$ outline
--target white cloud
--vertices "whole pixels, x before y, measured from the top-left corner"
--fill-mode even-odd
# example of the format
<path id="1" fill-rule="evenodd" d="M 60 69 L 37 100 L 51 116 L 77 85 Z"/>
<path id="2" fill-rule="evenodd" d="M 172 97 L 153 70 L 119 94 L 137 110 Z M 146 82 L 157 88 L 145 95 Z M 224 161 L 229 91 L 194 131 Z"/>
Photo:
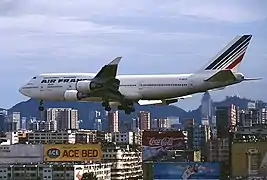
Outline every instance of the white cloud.
<path id="1" fill-rule="evenodd" d="M 159 0 L 137 0 L 133 1 L 117 0 L 100 0 L 96 1 L 82 0 L 76 1 L 56 0 L 1 0 L 0 5 L 0 26 L 1 40 L 0 47 L 1 51 L 0 56 L 1 62 L 5 62 L 5 68 L 0 71 L 1 76 L 9 75 L 11 82 L 7 87 L 14 89 L 13 94 L 17 93 L 16 89 L 27 77 L 37 73 L 49 71 L 96 71 L 105 63 L 113 57 L 122 55 L 125 59 L 120 70 L 129 73 L 172 72 L 186 71 L 193 66 L 202 65 L 211 51 L 216 51 L 225 43 L 226 39 L 236 33 L 224 27 L 224 22 L 248 22 L 265 19 L 264 5 L 259 6 L 255 3 L 237 1 L 225 3 L 225 1 L 209 1 L 169 0 L 165 1 Z M 13 72 L 22 74 L 16 77 Z M 0 94 L 8 92 L 0 90 Z M 144 69 L 140 69 L 141 62 Z M 6 102 L 11 99 L 7 99 L 1 102 Z M 239 33 L 240 29 L 235 30 Z"/>
<path id="2" fill-rule="evenodd" d="M 239 1 L 241 0 L 233 1 L 226 0 L 222 1 L 215 1 L 209 0 L 195 1 L 191 1 L 186 0 L 177 2 L 177 6 L 171 5 L 172 6 L 167 6 L 168 10 L 169 8 L 174 11 L 178 11 L 181 15 L 192 16 L 197 18 L 201 20 L 201 18 L 207 18 L 213 20 L 219 21 L 234 22 L 240 23 L 257 21 L 266 19 L 267 17 L 266 11 L 267 5 L 264 1 L 246 1 L 248 0 Z M 175 10 L 176 6 L 178 9 Z"/>

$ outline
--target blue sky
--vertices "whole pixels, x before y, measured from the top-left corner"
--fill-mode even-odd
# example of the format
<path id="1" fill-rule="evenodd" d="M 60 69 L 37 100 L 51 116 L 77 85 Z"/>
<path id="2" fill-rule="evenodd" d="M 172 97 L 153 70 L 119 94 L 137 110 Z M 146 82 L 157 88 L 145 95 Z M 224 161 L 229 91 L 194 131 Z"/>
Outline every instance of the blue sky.
<path id="1" fill-rule="evenodd" d="M 77 1 L 53 0 L 26 0 L 22 1 L 2 0 L 0 4 L 0 30 L 1 38 L 0 49 L 1 69 L 0 74 L 3 80 L 0 90 L 0 107 L 8 108 L 20 101 L 28 99 L 19 94 L 18 88 L 36 74 L 47 72 L 96 72 L 106 63 L 117 56 L 123 56 L 119 69 L 119 74 L 183 73 L 196 71 L 206 63 L 224 46 L 237 35 L 248 33 L 254 34 L 244 60 L 239 70 L 249 77 L 261 77 L 266 78 L 260 82 L 250 82 L 232 86 L 223 91 L 213 92 L 212 97 L 216 100 L 221 100 L 227 95 L 238 95 L 249 98 L 267 100 L 265 87 L 267 87 L 267 74 L 265 69 L 267 64 L 267 1 L 263 0 L 210 1 L 204 0 L 200 1 L 192 0 L 136 0 L 132 1 L 118 0 L 99 0 L 95 1 L 81 0 Z M 187 109 L 198 107 L 201 96 L 197 95 L 190 99 L 183 100 L 177 105 Z"/>

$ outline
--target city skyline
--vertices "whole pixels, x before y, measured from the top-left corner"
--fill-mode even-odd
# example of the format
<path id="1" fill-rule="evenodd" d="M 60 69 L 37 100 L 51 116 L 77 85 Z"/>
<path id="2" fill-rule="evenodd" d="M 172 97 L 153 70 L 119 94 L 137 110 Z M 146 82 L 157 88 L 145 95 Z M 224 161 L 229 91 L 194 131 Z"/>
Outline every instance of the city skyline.
<path id="1" fill-rule="evenodd" d="M 0 93 L 2 93 L 0 107 L 9 108 L 19 102 L 27 99 L 18 93 L 18 88 L 34 75 L 45 72 L 95 72 L 116 56 L 124 56 L 119 68 L 119 74 L 179 73 L 188 72 L 193 72 L 210 60 L 215 54 L 235 36 L 246 33 L 251 33 L 253 38 L 240 69 L 247 77 L 261 77 L 266 78 L 259 82 L 244 83 L 230 87 L 224 90 L 211 93 L 212 98 L 216 101 L 220 100 L 227 95 L 236 95 L 253 99 L 260 99 L 267 101 L 262 87 L 267 86 L 266 75 L 263 68 L 266 64 L 267 54 L 265 49 L 266 41 L 265 29 L 267 28 L 267 13 L 265 12 L 267 5 L 265 1 L 257 1 L 257 3 L 249 1 L 222 1 L 214 3 L 213 1 L 170 1 L 166 2 L 154 1 L 145 1 L 125 2 L 116 0 L 111 3 L 107 1 L 99 1 L 95 2 L 81 1 L 75 3 L 63 1 L 59 2 L 47 1 L 37 1 L 27 0 L 23 4 L 15 1 L 1 1 L 0 30 L 2 37 L 2 42 L 0 46 L 2 50 L 0 57 L 5 60 L 4 67 L 0 73 L 4 77 L 8 77 L 8 81 L 4 81 Z M 193 98 L 180 101 L 177 105 L 184 109 L 193 109 L 199 106 L 201 95 L 194 95 Z"/>

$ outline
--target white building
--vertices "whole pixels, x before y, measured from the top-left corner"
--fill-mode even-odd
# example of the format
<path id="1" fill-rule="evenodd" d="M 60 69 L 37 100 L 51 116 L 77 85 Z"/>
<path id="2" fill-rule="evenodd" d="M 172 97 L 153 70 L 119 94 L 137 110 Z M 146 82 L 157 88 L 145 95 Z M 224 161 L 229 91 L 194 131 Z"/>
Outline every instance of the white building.
<path id="1" fill-rule="evenodd" d="M 142 137 L 142 133 L 141 131 L 133 132 L 129 131 L 131 132 L 116 132 L 112 133 L 112 137 L 113 141 L 111 142 L 115 142 L 120 144 L 121 143 L 133 145 L 134 144 L 141 144 Z"/>
<path id="2" fill-rule="evenodd" d="M 10 143 L 11 144 L 15 144 L 19 142 L 18 133 L 17 131 L 12 131 L 14 132 L 8 132 L 4 133 L 6 134 L 6 139 L 8 139 Z"/>
<path id="3" fill-rule="evenodd" d="M 133 144 L 134 142 L 134 133 L 132 132 L 113 132 L 112 134 L 113 138 L 113 142 L 120 143 Z"/>
<path id="4" fill-rule="evenodd" d="M 78 179 L 82 177 L 83 173 L 89 172 L 93 172 L 96 176 L 98 179 L 105 180 L 110 180 L 111 178 L 111 163 L 102 163 L 100 164 L 77 165 L 46 165 L 42 164 L 36 165 L 0 165 L 0 179 L 3 180 L 10 180 L 8 179 L 17 180 L 22 180 L 38 179 L 38 177 L 43 180 L 69 180 Z"/>
<path id="5" fill-rule="evenodd" d="M 129 144 L 123 147 L 121 146 L 117 146 L 116 143 L 110 143 L 110 145 L 107 145 L 103 147 L 102 152 L 102 161 L 105 162 L 114 162 L 112 163 L 111 174 L 111 179 L 116 180 L 122 180 L 132 178 L 138 178 L 142 179 L 142 173 L 143 175 L 142 166 L 141 152 L 139 150 L 131 148 L 130 148 Z"/>
<path id="6" fill-rule="evenodd" d="M 32 144 L 39 143 L 43 144 L 48 143 L 67 143 L 74 144 L 75 142 L 75 137 L 76 131 L 68 130 L 66 131 L 47 131 L 29 132 L 28 135 L 28 143 Z"/>

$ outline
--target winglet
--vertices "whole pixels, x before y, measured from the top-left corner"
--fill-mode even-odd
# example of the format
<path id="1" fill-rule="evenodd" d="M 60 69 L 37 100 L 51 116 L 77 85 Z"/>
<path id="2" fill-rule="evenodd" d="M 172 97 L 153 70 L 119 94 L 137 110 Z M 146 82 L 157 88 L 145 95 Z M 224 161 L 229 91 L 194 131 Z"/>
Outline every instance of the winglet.
<path id="1" fill-rule="evenodd" d="M 115 59 L 111 61 L 108 65 L 118 65 L 120 61 L 122 58 L 123 57 L 116 57 Z"/>
<path id="2" fill-rule="evenodd" d="M 96 74 L 95 78 L 99 78 L 106 79 L 114 78 L 116 77 L 118 65 L 120 61 L 123 58 L 121 57 L 117 57 L 114 59 L 108 64 L 102 67 L 100 71 Z"/>

